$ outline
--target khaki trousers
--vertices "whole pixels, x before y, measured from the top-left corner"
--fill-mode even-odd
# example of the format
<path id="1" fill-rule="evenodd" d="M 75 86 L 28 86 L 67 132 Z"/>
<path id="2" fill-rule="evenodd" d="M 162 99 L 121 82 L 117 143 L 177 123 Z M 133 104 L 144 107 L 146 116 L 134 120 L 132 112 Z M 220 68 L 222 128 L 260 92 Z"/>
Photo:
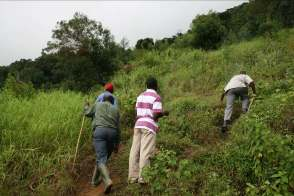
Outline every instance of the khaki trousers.
<path id="1" fill-rule="evenodd" d="M 142 178 L 142 171 L 144 167 L 150 164 L 150 159 L 154 154 L 155 150 L 155 146 L 156 134 L 153 133 L 145 129 L 136 129 L 135 127 L 132 145 L 130 153 L 129 162 L 129 179 L 138 179 Z"/>

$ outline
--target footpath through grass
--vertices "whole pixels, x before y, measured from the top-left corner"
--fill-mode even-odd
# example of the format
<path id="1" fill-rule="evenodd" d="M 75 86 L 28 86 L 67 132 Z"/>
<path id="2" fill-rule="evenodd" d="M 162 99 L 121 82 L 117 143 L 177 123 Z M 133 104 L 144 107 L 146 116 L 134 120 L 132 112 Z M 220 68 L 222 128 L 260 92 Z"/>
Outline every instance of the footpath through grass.
<path id="1" fill-rule="evenodd" d="M 196 50 L 176 50 L 171 48 L 164 51 L 141 51 L 136 54 L 132 70 L 122 70 L 115 75 L 114 80 L 121 113 L 123 151 L 113 158 L 110 167 L 111 172 L 120 175 L 120 181 L 112 194 L 121 195 L 234 195 L 292 195 L 294 190 L 294 152 L 293 148 L 294 110 L 294 33 L 293 29 L 280 32 L 273 38 L 258 38 L 252 41 L 226 46 L 217 51 L 207 52 Z M 77 188 L 76 175 L 69 173 L 76 140 L 80 127 L 83 96 L 72 92 L 52 92 L 50 93 L 38 93 L 29 98 L 21 99 L 1 94 L 0 108 L 1 150 L 0 166 L 1 194 L 23 193 L 24 195 L 34 193 L 40 195 L 45 193 L 69 195 L 76 193 Z M 149 182 L 148 186 L 127 185 L 128 158 L 135 116 L 134 104 L 139 93 L 145 89 L 145 79 L 150 75 L 154 75 L 159 81 L 161 95 L 166 109 L 170 111 L 170 116 L 160 120 L 160 131 L 157 138 L 157 154 L 152 161 L 151 167 L 145 170 L 145 177 Z M 244 68 L 256 82 L 259 99 L 254 102 L 248 114 L 240 116 L 240 103 L 237 102 L 234 112 L 234 122 L 227 138 L 221 137 L 219 127 L 222 123 L 224 104 L 219 102 L 219 97 L 225 84 L 231 76 Z M 93 167 L 92 147 L 90 121 L 87 120 L 81 145 L 76 173 L 80 176 Z"/>

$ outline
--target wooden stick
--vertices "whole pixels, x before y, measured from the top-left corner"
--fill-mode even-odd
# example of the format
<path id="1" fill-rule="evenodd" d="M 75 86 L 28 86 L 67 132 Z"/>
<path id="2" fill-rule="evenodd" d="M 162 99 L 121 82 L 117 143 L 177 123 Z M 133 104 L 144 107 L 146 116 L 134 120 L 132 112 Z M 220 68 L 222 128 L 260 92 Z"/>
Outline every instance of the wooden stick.
<path id="1" fill-rule="evenodd" d="M 82 131 L 83 131 L 83 127 L 85 119 L 85 115 L 83 115 L 83 117 L 81 127 L 78 138 L 76 146 L 74 159 L 72 169 L 73 171 L 74 169 L 77 156 L 78 150 L 79 145 Z"/>
<path id="2" fill-rule="evenodd" d="M 255 99 L 255 97 L 253 97 L 250 101 L 249 107 L 248 108 L 248 112 L 250 110 L 251 106 L 253 103 Z"/>

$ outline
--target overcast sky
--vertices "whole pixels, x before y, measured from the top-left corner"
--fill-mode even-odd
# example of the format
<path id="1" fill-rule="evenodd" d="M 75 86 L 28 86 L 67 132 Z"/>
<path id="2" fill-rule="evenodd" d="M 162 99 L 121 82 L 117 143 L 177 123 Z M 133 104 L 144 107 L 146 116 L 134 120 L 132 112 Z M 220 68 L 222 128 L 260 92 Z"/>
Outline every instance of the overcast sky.
<path id="1" fill-rule="evenodd" d="M 51 40 L 52 30 L 56 26 L 57 21 L 70 19 L 76 11 L 86 14 L 90 18 L 102 22 L 103 27 L 108 28 L 114 36 L 117 43 L 124 37 L 128 39 L 131 46 L 134 46 L 137 40 L 141 38 L 150 37 L 156 39 L 160 39 L 164 37 L 169 37 L 179 32 L 183 32 L 187 31 L 192 20 L 197 14 L 203 14 L 211 10 L 220 12 L 247 1 L 245 0 L 211 0 L 201 1 L 196 1 L 101 1 L 89 1 L 85 2 L 79 1 L 31 1 L 27 2 L 23 1 L 0 1 L 0 65 L 8 65 L 13 62 L 22 58 L 29 58 L 33 59 L 40 56 L 42 49 L 46 47 L 47 41 Z"/>

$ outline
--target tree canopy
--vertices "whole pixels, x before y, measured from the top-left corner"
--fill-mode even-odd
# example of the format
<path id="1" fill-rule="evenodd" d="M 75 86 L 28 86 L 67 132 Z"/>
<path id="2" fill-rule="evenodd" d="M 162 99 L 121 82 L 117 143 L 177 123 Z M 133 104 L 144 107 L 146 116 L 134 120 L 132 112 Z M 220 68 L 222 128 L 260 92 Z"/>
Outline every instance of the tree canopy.
<path id="1" fill-rule="evenodd" d="M 75 13 L 72 19 L 67 21 L 63 20 L 57 23 L 56 27 L 52 32 L 52 40 L 47 43 L 47 47 L 42 50 L 42 55 L 34 60 L 28 59 L 22 59 L 13 63 L 9 67 L 9 72 L 20 80 L 27 82 L 32 82 L 35 88 L 60 88 L 73 90 L 86 91 L 95 85 L 102 83 L 109 78 L 119 65 L 125 63 L 128 59 L 130 55 L 127 49 L 127 40 L 124 40 L 124 46 L 115 43 L 114 38 L 108 29 L 103 28 L 102 23 L 89 19 L 86 15 L 79 13 Z M 0 76 L 7 78 L 7 70 L 2 68 Z"/>

